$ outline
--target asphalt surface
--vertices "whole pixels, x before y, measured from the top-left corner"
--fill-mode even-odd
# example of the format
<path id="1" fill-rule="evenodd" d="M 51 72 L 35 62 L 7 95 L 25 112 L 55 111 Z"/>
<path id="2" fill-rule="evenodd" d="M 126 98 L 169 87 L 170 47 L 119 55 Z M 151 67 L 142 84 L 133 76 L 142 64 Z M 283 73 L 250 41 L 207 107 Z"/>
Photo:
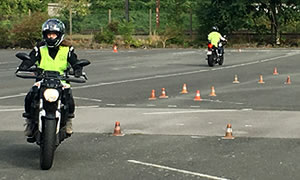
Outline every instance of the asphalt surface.
<path id="1" fill-rule="evenodd" d="M 13 56 L 18 52 L 29 52 L 25 50 L 0 50 L 0 112 L 1 116 L 0 137 L 0 179 L 152 179 L 299 179 L 300 126 L 299 122 L 300 97 L 298 92 L 300 79 L 299 68 L 299 49 L 226 49 L 224 66 L 207 67 L 204 49 L 162 49 L 134 50 L 120 50 L 117 54 L 109 50 L 77 50 L 78 57 L 88 59 L 93 63 L 85 69 L 90 79 L 87 84 L 73 84 L 73 93 L 76 103 L 76 117 L 74 121 L 75 134 L 60 145 L 55 154 L 54 166 L 48 171 L 40 171 L 39 166 L 39 147 L 34 144 L 28 144 L 23 134 L 23 122 L 22 117 L 24 97 L 33 82 L 29 80 L 19 79 L 14 76 L 14 71 L 20 62 Z M 156 90 L 156 96 L 160 96 L 161 88 L 166 88 L 167 99 L 148 100 L 152 89 Z M 223 140 L 228 122 L 232 125 L 234 140 Z M 112 136 L 115 121 L 120 121 L 123 136 L 118 137 Z M 193 100 L 198 89 L 203 100 L 199 102 Z M 184 94 L 180 93 L 185 82 L 190 93 Z M 211 86 L 215 87 L 217 97 L 210 97 Z M 258 84 L 260 74 L 263 76 L 264 84 Z M 236 74 L 240 84 L 232 83 Z M 280 75 L 272 75 L 275 67 Z M 290 75 L 291 84 L 284 83 Z"/>

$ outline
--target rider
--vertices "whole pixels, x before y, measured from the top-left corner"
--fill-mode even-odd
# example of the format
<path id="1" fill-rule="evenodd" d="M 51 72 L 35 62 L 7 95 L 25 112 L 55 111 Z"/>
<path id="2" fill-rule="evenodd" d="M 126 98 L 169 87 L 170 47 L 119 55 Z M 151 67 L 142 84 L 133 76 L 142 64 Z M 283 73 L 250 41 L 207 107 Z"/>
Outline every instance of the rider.
<path id="1" fill-rule="evenodd" d="M 31 59 L 30 61 L 23 61 L 17 70 L 25 70 L 29 68 L 35 64 L 40 68 L 44 70 L 48 70 L 57 71 L 62 75 L 67 68 L 69 63 L 74 70 L 75 76 L 78 77 L 82 75 L 82 66 L 77 66 L 74 64 L 78 61 L 77 56 L 74 52 L 74 48 L 64 39 L 65 33 L 65 27 L 64 23 L 57 19 L 48 19 L 42 26 L 42 36 L 43 40 L 36 45 L 29 55 Z M 33 132 L 34 124 L 30 118 L 30 111 L 33 100 L 37 95 L 38 88 L 35 86 L 33 86 L 26 96 L 25 99 L 25 110 L 24 117 L 26 117 L 26 127 L 24 131 L 25 136 L 32 136 Z M 69 112 L 68 119 L 66 123 L 66 131 L 69 135 L 73 133 L 72 124 L 72 118 L 74 118 L 75 105 L 71 90 L 70 88 L 64 92 L 67 98 L 66 103 L 70 104 L 69 105 Z"/>
<path id="2" fill-rule="evenodd" d="M 212 33 L 211 31 L 208 35 L 208 41 L 211 42 L 212 45 L 218 48 L 218 53 L 221 54 L 222 54 L 223 47 L 222 49 L 222 47 L 218 47 L 218 44 L 220 40 L 224 41 L 228 41 L 219 33 L 219 28 L 217 26 L 213 26 L 212 29 Z"/>

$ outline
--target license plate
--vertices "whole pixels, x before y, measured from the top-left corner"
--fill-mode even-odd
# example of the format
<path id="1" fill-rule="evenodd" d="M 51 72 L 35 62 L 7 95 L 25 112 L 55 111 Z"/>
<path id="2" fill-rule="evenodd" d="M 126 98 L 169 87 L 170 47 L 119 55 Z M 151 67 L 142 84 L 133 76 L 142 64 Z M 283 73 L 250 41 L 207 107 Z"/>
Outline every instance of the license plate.
<path id="1" fill-rule="evenodd" d="M 211 55 L 212 53 L 212 51 L 207 51 L 207 55 Z"/>

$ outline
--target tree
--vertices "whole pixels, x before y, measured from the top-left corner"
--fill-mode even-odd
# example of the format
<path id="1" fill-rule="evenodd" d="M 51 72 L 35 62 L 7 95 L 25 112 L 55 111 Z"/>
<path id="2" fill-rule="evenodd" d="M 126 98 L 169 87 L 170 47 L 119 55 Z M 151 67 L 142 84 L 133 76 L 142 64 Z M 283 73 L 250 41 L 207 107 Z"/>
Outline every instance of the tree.
<path id="1" fill-rule="evenodd" d="M 266 15 L 269 20 L 270 24 L 270 30 L 272 34 L 273 38 L 272 37 L 273 41 L 274 42 L 278 45 L 280 45 L 281 37 L 280 38 L 282 31 L 281 27 L 290 23 L 298 20 L 299 22 L 300 10 L 300 5 L 299 7 L 300 1 L 298 0 L 255 0 L 254 2 L 253 0 L 251 5 L 255 8 L 254 13 L 254 15 L 259 14 L 260 16 L 264 14 Z"/>
<path id="2" fill-rule="evenodd" d="M 14 24 L 12 29 L 11 31 L 12 35 L 13 43 L 16 46 L 28 48 L 32 48 L 37 42 L 41 40 L 42 37 L 41 32 L 41 28 L 43 23 L 49 18 L 47 14 L 47 13 L 34 12 L 32 15 L 27 15 L 22 18 L 18 23 Z"/>
<path id="3" fill-rule="evenodd" d="M 59 1 L 61 8 L 62 6 L 62 11 L 64 11 L 64 9 L 67 9 L 69 13 L 69 34 L 72 42 L 72 28 L 73 30 L 72 23 L 72 17 L 74 12 L 79 15 L 82 16 L 84 16 L 88 14 L 89 10 L 89 0 L 61 0 Z"/>
<path id="4" fill-rule="evenodd" d="M 0 20 L 1 22 L 9 20 L 11 20 L 16 17 L 19 19 L 21 14 L 21 16 L 25 14 L 27 15 L 31 13 L 32 12 L 37 12 L 35 11 L 41 12 L 45 12 L 47 7 L 47 4 L 49 0 L 42 1 L 30 0 L 1 0 L 0 3 Z"/>

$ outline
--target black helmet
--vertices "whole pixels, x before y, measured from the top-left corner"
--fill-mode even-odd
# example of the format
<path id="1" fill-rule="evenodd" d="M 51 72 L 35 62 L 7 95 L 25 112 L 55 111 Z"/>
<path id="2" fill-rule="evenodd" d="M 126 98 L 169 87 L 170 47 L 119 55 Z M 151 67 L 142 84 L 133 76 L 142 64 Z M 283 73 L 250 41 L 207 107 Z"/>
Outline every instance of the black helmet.
<path id="1" fill-rule="evenodd" d="M 62 41 L 64 40 L 65 30 L 65 26 L 63 22 L 57 19 L 53 18 L 54 19 L 48 19 L 42 26 L 42 34 L 43 38 L 45 41 L 48 47 L 52 48 L 55 47 L 59 46 Z M 57 38 L 53 39 L 49 39 L 47 36 L 47 35 L 49 32 L 53 32 L 57 34 Z"/>
<path id="2" fill-rule="evenodd" d="M 212 29 L 213 31 L 217 31 L 218 33 L 219 29 L 217 26 L 213 26 Z"/>

